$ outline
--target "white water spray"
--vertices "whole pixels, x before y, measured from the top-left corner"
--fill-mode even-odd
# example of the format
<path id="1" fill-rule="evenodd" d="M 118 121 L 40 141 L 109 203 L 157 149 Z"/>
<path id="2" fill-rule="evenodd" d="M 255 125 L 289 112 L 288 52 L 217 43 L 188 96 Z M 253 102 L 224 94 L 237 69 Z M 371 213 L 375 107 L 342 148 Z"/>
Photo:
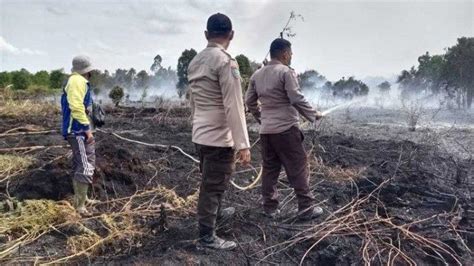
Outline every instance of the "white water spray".
<path id="1" fill-rule="evenodd" d="M 363 100 L 354 100 L 349 102 L 337 105 L 326 110 L 322 112 L 322 116 L 324 116 L 344 107 L 346 107 L 352 105 L 352 104 L 361 102 Z"/>

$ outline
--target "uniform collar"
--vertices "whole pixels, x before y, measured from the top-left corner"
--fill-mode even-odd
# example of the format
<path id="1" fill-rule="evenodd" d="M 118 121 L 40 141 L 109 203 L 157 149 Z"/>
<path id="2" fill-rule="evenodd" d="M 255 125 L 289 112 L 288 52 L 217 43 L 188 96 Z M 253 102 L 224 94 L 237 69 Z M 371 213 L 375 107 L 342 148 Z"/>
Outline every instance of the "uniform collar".
<path id="1" fill-rule="evenodd" d="M 276 59 L 271 59 L 268 64 L 268 65 L 272 65 L 283 64 L 282 62 Z"/>
<path id="2" fill-rule="evenodd" d="M 208 42 L 207 48 L 208 47 L 216 47 L 221 49 L 226 50 L 225 47 L 220 44 L 213 42 Z"/>

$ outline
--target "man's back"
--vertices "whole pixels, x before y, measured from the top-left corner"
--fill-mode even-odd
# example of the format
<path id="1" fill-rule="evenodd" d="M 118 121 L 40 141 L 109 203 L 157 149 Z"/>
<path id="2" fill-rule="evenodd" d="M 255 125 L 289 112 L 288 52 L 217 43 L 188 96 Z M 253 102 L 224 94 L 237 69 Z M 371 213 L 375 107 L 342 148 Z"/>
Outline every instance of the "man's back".
<path id="1" fill-rule="evenodd" d="M 223 109 L 223 102 L 218 77 L 219 79 L 218 69 L 230 61 L 231 57 L 224 53 L 223 49 L 216 44 L 207 47 L 195 56 L 188 67 L 188 78 L 193 99 L 194 106 L 200 109 L 209 110 Z"/>
<path id="2" fill-rule="evenodd" d="M 256 72 L 251 78 L 250 85 L 246 98 L 248 109 L 255 115 L 260 117 L 261 123 L 260 134 L 273 134 L 280 133 L 294 126 L 298 126 L 300 113 L 312 122 L 316 114 L 316 112 L 306 100 L 300 91 L 295 72 L 292 69 L 276 60 L 271 60 L 269 64 Z M 260 110 L 256 107 L 257 99 L 260 103 Z"/>
<path id="3" fill-rule="evenodd" d="M 193 112 L 193 142 L 198 144 L 211 146 L 226 147 L 234 147 L 240 149 L 248 147 L 248 136 L 246 130 L 246 126 L 240 82 L 240 78 L 236 61 L 227 53 L 223 47 L 215 43 L 209 43 L 207 47 L 202 51 L 193 59 L 188 68 L 188 77 L 191 94 L 191 101 Z"/>

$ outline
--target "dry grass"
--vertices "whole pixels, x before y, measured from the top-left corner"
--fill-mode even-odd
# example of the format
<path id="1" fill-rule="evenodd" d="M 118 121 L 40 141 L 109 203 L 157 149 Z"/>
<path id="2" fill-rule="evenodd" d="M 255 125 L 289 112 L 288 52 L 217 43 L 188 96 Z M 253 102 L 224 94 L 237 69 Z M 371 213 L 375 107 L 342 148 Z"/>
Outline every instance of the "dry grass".
<path id="1" fill-rule="evenodd" d="M 101 237 L 94 232 L 90 231 L 86 232 L 82 233 L 84 234 L 76 235 L 67 238 L 67 248 L 74 254 L 76 254 L 88 249 L 90 247 L 101 240 Z M 90 251 L 88 255 L 92 255 L 98 249 L 94 249 Z"/>
<path id="2" fill-rule="evenodd" d="M 440 240 L 416 229 L 426 227 L 436 221 L 447 221 L 447 226 L 442 230 L 447 230 L 457 234 L 456 226 L 449 222 L 457 216 L 457 212 L 437 214 L 414 221 L 403 223 L 397 222 L 394 217 L 390 217 L 383 204 L 378 197 L 379 192 L 390 180 L 386 180 L 368 195 L 364 196 L 358 195 L 352 201 L 331 213 L 326 219 L 319 223 L 302 226 L 298 228 L 299 232 L 295 233 L 290 239 L 256 252 L 252 256 L 266 254 L 260 261 L 264 261 L 275 254 L 285 252 L 295 246 L 303 243 L 310 245 L 300 259 L 299 265 L 305 264 L 305 260 L 313 249 L 317 249 L 318 245 L 327 240 L 331 241 L 340 237 L 355 237 L 361 240 L 360 249 L 361 259 L 365 265 L 417 265 L 417 258 L 408 254 L 410 250 L 417 250 L 422 254 L 429 255 L 443 265 L 455 264 L 462 265 L 460 255 L 447 244 Z M 463 242 L 465 250 L 469 250 L 468 246 Z M 367 212 L 366 209 L 375 210 L 375 212 Z"/>
<path id="3" fill-rule="evenodd" d="M 409 131 L 415 131 L 420 120 L 425 113 L 426 112 L 422 105 L 419 101 L 415 100 L 413 101 L 402 101 L 402 108 L 401 110 L 405 117 Z"/>
<path id="4" fill-rule="evenodd" d="M 0 261 L 6 262 L 20 247 L 29 244 L 50 232 L 75 231 L 75 234 L 68 233 L 67 244 L 63 254 L 58 254 L 51 257 L 38 257 L 34 259 L 38 262 L 48 264 L 56 264 L 70 262 L 75 259 L 97 255 L 106 249 L 123 250 L 138 245 L 137 241 L 139 237 L 149 233 L 149 228 L 143 226 L 143 220 L 150 219 L 154 221 L 170 215 L 182 217 L 190 213 L 196 206 L 198 191 L 184 198 L 177 195 L 174 190 L 159 186 L 149 190 L 137 191 L 133 196 L 115 199 L 99 203 L 96 207 L 102 209 L 106 207 L 99 215 L 81 218 L 69 203 L 64 201 L 57 202 L 46 200 L 30 200 L 18 203 L 19 207 L 0 215 L 0 236 L 6 237 L 8 241 L 4 244 L 0 244 Z M 168 214 L 161 214 L 164 210 Z"/>
<path id="5" fill-rule="evenodd" d="M 50 103 L 37 101 L 27 100 L 7 100 L 1 101 L 0 108 L 0 116 L 12 118 L 20 120 L 24 120 L 29 117 L 51 117 L 51 116 L 59 113 L 60 109 L 58 105 Z"/>
<path id="6" fill-rule="evenodd" d="M 48 200 L 27 200 L 18 204 L 14 210 L 0 214 L 0 235 L 8 237 L 8 241 L 4 244 L 0 244 L 0 260 L 15 252 L 21 246 L 31 243 L 52 229 L 52 226 L 63 223 L 67 221 L 76 220 L 79 218 L 73 208 L 69 203 L 64 201 L 56 202 Z"/>
<path id="7" fill-rule="evenodd" d="M 0 182 L 4 181 L 4 180 L 9 178 L 11 176 L 16 175 L 22 172 L 27 169 L 32 165 L 34 164 L 34 158 L 27 156 L 10 155 L 4 154 L 0 154 Z"/>
<path id="8" fill-rule="evenodd" d="M 325 164 L 321 158 L 315 156 L 309 160 L 311 176 L 316 176 L 327 179 L 340 180 L 346 181 L 355 180 L 362 176 L 366 169 L 365 167 L 357 168 L 342 168 L 340 165 L 332 167 Z"/>

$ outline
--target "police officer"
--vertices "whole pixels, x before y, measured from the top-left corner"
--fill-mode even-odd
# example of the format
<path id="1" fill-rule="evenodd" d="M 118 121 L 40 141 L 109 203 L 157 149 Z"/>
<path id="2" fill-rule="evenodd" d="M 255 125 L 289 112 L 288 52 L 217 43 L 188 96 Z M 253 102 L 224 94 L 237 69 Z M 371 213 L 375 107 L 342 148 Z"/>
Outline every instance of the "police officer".
<path id="1" fill-rule="evenodd" d="M 250 162 L 250 147 L 245 117 L 239 69 L 237 62 L 226 50 L 229 46 L 234 36 L 231 20 L 226 15 L 218 13 L 209 17 L 205 34 L 208 43 L 207 47 L 194 57 L 188 68 L 188 75 L 191 106 L 193 114 L 192 140 L 195 144 L 200 160 L 200 168 L 202 175 L 197 211 L 201 245 L 207 247 L 218 249 L 232 249 L 236 247 L 236 243 L 232 241 L 227 241 L 216 236 L 215 231 L 216 220 L 231 217 L 235 211 L 234 207 L 222 209 L 221 204 L 224 193 L 227 188 L 231 174 L 235 167 L 235 160 L 239 161 L 245 165 Z M 235 159 L 235 150 L 238 154 Z"/>
<path id="2" fill-rule="evenodd" d="M 321 118 L 321 113 L 317 111 L 310 105 L 301 92 L 295 71 L 290 67 L 292 56 L 291 43 L 285 39 L 279 38 L 271 42 L 270 51 L 271 61 L 252 75 L 246 95 L 246 104 L 249 110 L 261 124 L 260 131 L 263 163 L 262 180 L 262 194 L 264 201 L 263 205 L 265 213 L 271 218 L 275 218 L 279 214 L 277 184 L 282 165 L 284 167 L 289 181 L 295 192 L 298 202 L 299 213 L 298 217 L 303 220 L 310 219 L 322 213 L 322 209 L 318 207 L 313 208 L 313 197 L 309 187 L 309 177 L 307 155 L 303 146 L 303 134 L 299 128 L 299 114 L 312 122 Z"/>

